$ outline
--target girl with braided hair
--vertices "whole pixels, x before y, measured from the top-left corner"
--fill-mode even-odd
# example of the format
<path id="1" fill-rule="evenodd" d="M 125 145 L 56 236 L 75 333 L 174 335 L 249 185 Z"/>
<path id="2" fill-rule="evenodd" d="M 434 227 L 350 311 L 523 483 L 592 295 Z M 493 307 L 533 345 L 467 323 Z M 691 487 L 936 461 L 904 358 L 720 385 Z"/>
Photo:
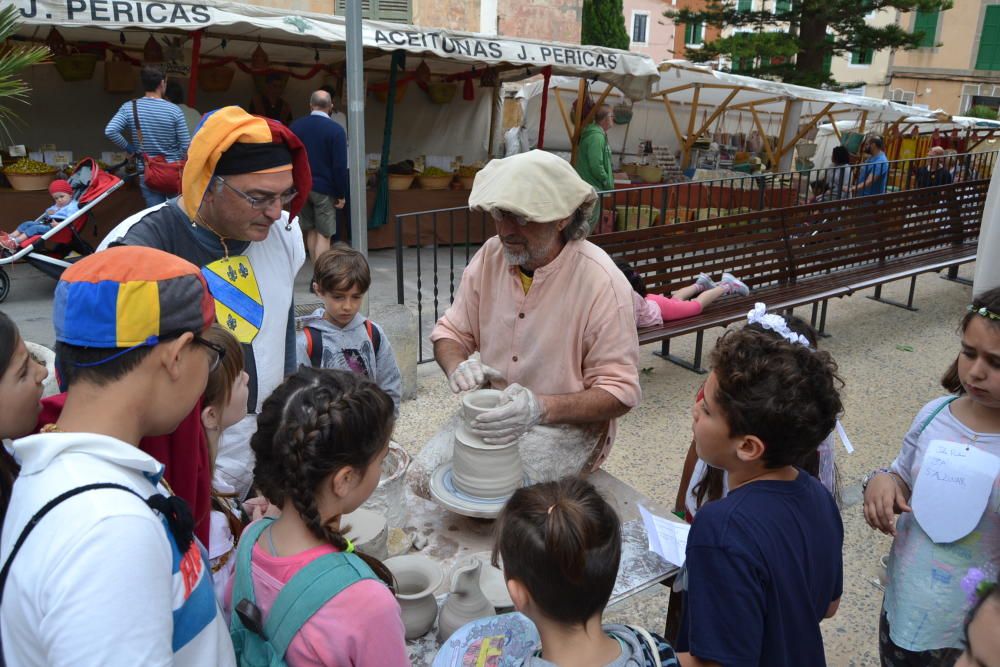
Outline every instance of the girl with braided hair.
<path id="1" fill-rule="evenodd" d="M 288 666 L 409 665 L 399 607 L 392 593 L 392 576 L 378 560 L 356 551 L 344 535 L 340 517 L 357 509 L 376 488 L 394 424 L 394 401 L 371 380 L 349 372 L 301 367 L 265 400 L 251 444 L 256 460 L 253 480 L 260 493 L 283 511 L 277 519 L 265 518 L 247 527 L 241 540 L 230 599 L 234 610 L 231 627 L 235 636 L 261 626 L 260 636 L 273 637 L 268 631 L 268 614 L 285 586 L 294 587 L 293 578 L 308 566 L 310 574 L 316 570 L 314 563 L 325 558 L 331 566 L 350 573 L 344 586 L 343 574 L 329 587 L 330 597 L 301 624 L 283 654 Z M 241 585 L 253 580 L 248 590 Z"/>

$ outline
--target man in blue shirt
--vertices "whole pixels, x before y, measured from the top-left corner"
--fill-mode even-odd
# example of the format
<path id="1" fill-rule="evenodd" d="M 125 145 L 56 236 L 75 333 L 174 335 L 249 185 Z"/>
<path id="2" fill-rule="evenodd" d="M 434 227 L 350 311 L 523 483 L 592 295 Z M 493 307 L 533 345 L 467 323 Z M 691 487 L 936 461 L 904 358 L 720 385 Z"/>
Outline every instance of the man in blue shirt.
<path id="1" fill-rule="evenodd" d="M 859 171 L 859 179 L 852 190 L 856 196 L 862 196 L 878 194 L 882 194 L 886 191 L 889 168 L 888 160 L 884 152 L 884 146 L 882 138 L 876 135 L 868 138 L 865 150 L 869 156 Z"/>
<path id="2" fill-rule="evenodd" d="M 347 140 L 345 130 L 329 116 L 334 107 L 330 93 L 318 89 L 310 98 L 311 115 L 297 119 L 289 127 L 305 146 L 311 168 L 313 181 L 312 189 L 299 217 L 299 224 L 305 234 L 306 248 L 314 262 L 323 252 L 330 248 L 330 239 L 337 234 L 337 210 L 345 208 L 348 184 L 347 173 Z"/>

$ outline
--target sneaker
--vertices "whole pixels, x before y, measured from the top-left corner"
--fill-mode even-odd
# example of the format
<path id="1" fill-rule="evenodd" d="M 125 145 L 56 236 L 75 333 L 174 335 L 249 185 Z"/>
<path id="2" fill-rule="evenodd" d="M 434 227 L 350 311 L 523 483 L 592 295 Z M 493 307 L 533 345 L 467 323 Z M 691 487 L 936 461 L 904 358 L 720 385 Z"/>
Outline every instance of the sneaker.
<path id="1" fill-rule="evenodd" d="M 727 288 L 727 295 L 732 295 L 747 296 L 751 293 L 749 287 L 730 273 L 723 273 L 721 280 L 723 286 Z"/>
<path id="2" fill-rule="evenodd" d="M 715 288 L 717 285 L 708 275 L 704 273 L 700 273 L 696 279 L 695 283 L 700 289 L 700 291 L 704 291 Z"/>
<path id="3" fill-rule="evenodd" d="M 8 233 L 4 232 L 0 232 L 0 247 L 12 253 L 16 252 L 18 249 L 18 244 Z"/>

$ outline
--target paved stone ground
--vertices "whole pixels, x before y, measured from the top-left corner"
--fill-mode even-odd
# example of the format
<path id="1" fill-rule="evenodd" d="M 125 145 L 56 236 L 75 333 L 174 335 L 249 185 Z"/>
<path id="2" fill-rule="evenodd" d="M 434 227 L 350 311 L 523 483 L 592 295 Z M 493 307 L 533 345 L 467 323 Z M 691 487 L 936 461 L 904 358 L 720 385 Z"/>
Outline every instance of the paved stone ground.
<path id="1" fill-rule="evenodd" d="M 859 482 L 865 473 L 892 460 L 913 417 L 925 402 L 942 393 L 937 380 L 958 351 L 957 324 L 972 290 L 929 273 L 918 280 L 916 313 L 873 302 L 860 294 L 831 303 L 827 325 L 832 336 L 821 343 L 838 361 L 844 381 L 846 413 L 842 421 L 857 450 L 850 457 L 841 449 L 836 452 L 844 490 L 845 562 L 844 596 L 837 616 L 823 623 L 829 665 L 842 666 L 878 665 L 876 629 L 882 593 L 871 583 L 880 573 L 879 558 L 887 553 L 890 539 L 869 529 L 861 516 Z M 644 402 L 622 420 L 617 443 L 605 468 L 662 504 L 671 504 L 676 493 L 682 462 L 691 438 L 691 408 L 696 391 L 704 378 L 654 357 L 654 346 L 645 346 L 641 354 Z M 419 367 L 419 397 L 403 404 L 395 438 L 414 453 L 459 406 L 434 363 Z M 51 298 L 54 282 L 29 266 L 14 267 L 11 296 L 0 308 L 18 322 L 26 339 L 52 345 Z M 656 589 L 610 610 L 607 618 L 641 624 L 655 630 L 662 629 L 667 603 L 666 590 Z M 372 253 L 373 283 L 371 298 L 374 303 L 395 302 L 395 277 L 391 250 Z M 307 264 L 296 283 L 296 302 L 315 301 L 307 292 L 310 270 Z M 689 335 L 673 342 L 673 352 L 684 357 L 692 352 L 694 337 Z M 886 287 L 886 297 L 905 300 L 907 280 Z M 721 330 L 706 334 L 706 349 L 710 349 Z M 962 268 L 961 275 L 972 278 L 973 265 Z M 405 289 L 412 291 L 414 279 L 408 271 Z"/>

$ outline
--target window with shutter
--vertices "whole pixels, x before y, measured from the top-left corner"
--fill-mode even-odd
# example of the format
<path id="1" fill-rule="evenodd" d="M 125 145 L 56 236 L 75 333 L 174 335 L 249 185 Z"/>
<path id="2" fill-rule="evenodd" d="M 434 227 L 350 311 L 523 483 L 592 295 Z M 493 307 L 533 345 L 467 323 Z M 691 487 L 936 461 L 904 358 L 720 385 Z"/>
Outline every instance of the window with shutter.
<path id="1" fill-rule="evenodd" d="M 980 43 L 976 65 L 976 69 L 983 70 L 1000 70 L 1000 5 L 992 5 L 987 7 L 980 37 Z"/>
<path id="2" fill-rule="evenodd" d="M 648 21 L 649 15 L 646 13 L 637 13 L 633 13 L 632 38 L 632 42 L 638 44 L 644 44 L 648 43 L 647 36 Z"/>
<path id="3" fill-rule="evenodd" d="M 752 10 L 752 0 L 738 0 L 737 6 L 737 10 L 741 12 L 748 12 Z"/>
<path id="4" fill-rule="evenodd" d="M 869 65 L 872 63 L 873 55 L 873 49 L 862 49 L 851 52 L 851 65 Z"/>
<path id="5" fill-rule="evenodd" d="M 408 24 L 412 22 L 412 0 L 360 0 L 362 4 L 362 15 L 364 19 Z M 349 0 L 336 0 L 336 14 L 341 15 L 346 14 L 346 4 Z"/>
<path id="6" fill-rule="evenodd" d="M 685 28 L 685 45 L 699 45 L 703 43 L 703 24 L 687 24 Z"/>
<path id="7" fill-rule="evenodd" d="M 823 67 L 823 71 L 828 74 L 832 71 L 833 50 L 827 50 L 824 56 Z M 834 42 L 834 37 L 831 35 L 826 35 L 825 40 L 827 47 L 832 49 L 832 46 Z"/>
<path id="8" fill-rule="evenodd" d="M 791 0 L 775 0 L 775 13 L 781 13 L 790 11 L 792 3 Z"/>
<path id="9" fill-rule="evenodd" d="M 923 33 L 919 47 L 934 47 L 936 44 L 936 37 L 939 12 L 938 10 L 927 12 L 917 10 L 914 21 L 914 34 L 919 33 Z"/>

